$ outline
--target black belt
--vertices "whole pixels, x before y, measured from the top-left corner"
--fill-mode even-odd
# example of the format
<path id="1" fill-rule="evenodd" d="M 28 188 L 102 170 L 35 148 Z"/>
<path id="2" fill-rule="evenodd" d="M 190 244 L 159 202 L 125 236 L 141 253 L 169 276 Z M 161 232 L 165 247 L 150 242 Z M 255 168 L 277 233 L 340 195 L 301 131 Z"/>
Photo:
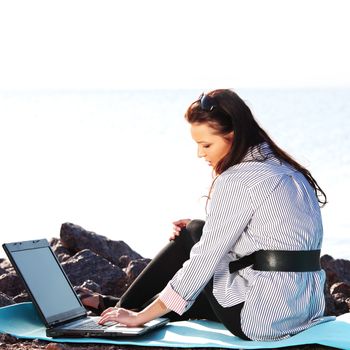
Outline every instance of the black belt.
<path id="1" fill-rule="evenodd" d="M 245 256 L 235 261 L 229 262 L 229 267 L 230 273 L 232 273 L 252 265 L 253 270 L 268 271 L 298 272 L 318 271 L 321 270 L 320 259 L 320 250 L 298 251 L 272 250 L 259 250 L 247 256 Z"/>

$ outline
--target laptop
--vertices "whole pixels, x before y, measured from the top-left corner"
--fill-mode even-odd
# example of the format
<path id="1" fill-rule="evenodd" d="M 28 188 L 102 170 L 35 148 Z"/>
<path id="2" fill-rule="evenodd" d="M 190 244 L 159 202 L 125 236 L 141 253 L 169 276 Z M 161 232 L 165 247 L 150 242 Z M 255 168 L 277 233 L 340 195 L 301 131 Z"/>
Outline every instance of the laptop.
<path id="1" fill-rule="evenodd" d="M 16 271 L 23 281 L 28 293 L 34 304 L 46 327 L 46 335 L 52 337 L 107 337 L 138 336 L 165 325 L 170 320 L 166 318 L 159 318 L 149 322 L 139 327 L 130 327 L 120 324 L 99 325 L 98 322 L 99 317 L 88 316 L 87 311 L 84 307 L 69 280 L 58 260 L 46 239 L 35 240 L 3 244 L 3 248 Z"/>

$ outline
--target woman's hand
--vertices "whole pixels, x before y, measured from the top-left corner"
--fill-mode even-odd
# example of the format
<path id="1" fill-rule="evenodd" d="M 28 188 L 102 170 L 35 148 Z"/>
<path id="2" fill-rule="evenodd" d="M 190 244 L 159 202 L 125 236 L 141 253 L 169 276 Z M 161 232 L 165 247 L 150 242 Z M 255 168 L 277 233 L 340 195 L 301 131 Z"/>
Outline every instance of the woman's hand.
<path id="1" fill-rule="evenodd" d="M 120 323 L 125 325 L 129 327 L 137 327 L 143 325 L 148 322 L 152 320 L 162 316 L 171 311 L 165 305 L 158 297 L 153 302 L 144 309 L 139 312 L 128 310 L 123 308 L 111 307 L 105 310 L 101 315 L 99 322 L 99 324 L 104 324 L 108 322 Z"/>
<path id="2" fill-rule="evenodd" d="M 104 324 L 107 322 L 116 322 L 120 323 L 129 327 L 135 327 L 143 325 L 143 323 L 140 319 L 139 314 L 140 313 L 129 310 L 122 308 L 111 307 L 105 310 L 104 310 L 99 321 L 99 324 Z"/>
<path id="3" fill-rule="evenodd" d="M 179 237 L 180 231 L 192 220 L 190 219 L 180 219 L 182 220 L 178 220 L 174 222 L 173 223 L 173 231 L 171 236 L 170 236 L 169 240 L 174 240 L 178 235 Z"/>

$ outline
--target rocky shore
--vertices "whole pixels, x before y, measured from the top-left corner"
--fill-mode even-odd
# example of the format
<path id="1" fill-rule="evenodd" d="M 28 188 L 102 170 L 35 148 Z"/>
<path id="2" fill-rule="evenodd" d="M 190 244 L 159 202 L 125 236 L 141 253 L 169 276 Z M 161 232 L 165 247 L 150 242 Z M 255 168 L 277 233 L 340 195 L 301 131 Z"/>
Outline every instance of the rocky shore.
<path id="1" fill-rule="evenodd" d="M 82 287 L 104 295 L 120 296 L 148 264 L 151 259 L 144 258 L 130 247 L 124 241 L 113 241 L 104 236 L 92 232 L 72 223 L 65 223 L 61 225 L 60 238 L 52 238 L 50 244 L 72 284 L 77 290 Z M 342 259 L 334 259 L 328 255 L 322 255 L 321 260 L 322 268 L 326 271 L 327 281 L 325 288 L 326 306 L 326 314 L 337 316 L 349 312 L 350 308 L 350 261 Z M 7 259 L 0 259 L 0 307 L 30 300 L 21 281 Z M 50 350 L 77 349 L 98 349 L 102 350 L 123 349 L 129 349 L 133 347 L 124 346 L 86 345 L 58 344 L 39 341 L 24 341 L 5 334 L 0 334 L 0 349 L 46 349 Z M 293 349 L 325 349 L 326 347 L 309 345 L 302 347 L 293 347 Z"/>

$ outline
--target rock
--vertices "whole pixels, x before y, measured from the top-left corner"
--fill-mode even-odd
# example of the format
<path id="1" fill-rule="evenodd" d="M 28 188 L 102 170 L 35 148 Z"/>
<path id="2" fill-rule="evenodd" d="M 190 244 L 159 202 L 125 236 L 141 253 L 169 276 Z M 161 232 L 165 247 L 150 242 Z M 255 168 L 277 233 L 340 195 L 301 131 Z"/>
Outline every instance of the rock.
<path id="1" fill-rule="evenodd" d="M 45 349 L 48 350 L 64 350 L 72 348 L 67 344 L 68 345 L 61 343 L 49 343 L 46 347 Z"/>
<path id="2" fill-rule="evenodd" d="M 8 271 L 6 271 L 7 262 L 6 260 L 1 258 L 0 261 L 0 276 Z"/>
<path id="3" fill-rule="evenodd" d="M 15 296 L 22 293 L 25 289 L 25 288 L 21 280 L 14 271 L 9 273 L 7 273 L 0 276 L 0 290 L 8 296 L 14 297 Z"/>
<path id="4" fill-rule="evenodd" d="M 333 311 L 335 315 L 340 315 L 349 312 L 350 308 L 349 302 L 350 298 L 350 285 L 344 282 L 340 282 L 333 284 L 330 289 L 330 294 L 333 300 L 334 305 L 334 309 Z"/>
<path id="5" fill-rule="evenodd" d="M 114 241 L 107 238 L 105 236 L 99 235 L 91 231 L 86 230 L 80 226 L 70 223 L 64 223 L 61 227 L 60 235 L 61 241 L 64 247 L 75 252 L 86 249 L 88 249 L 106 259 L 118 267 L 120 257 L 127 255 L 131 260 L 138 259 L 142 259 L 142 256 L 134 251 L 123 241 Z"/>
<path id="6" fill-rule="evenodd" d="M 87 280 L 93 281 L 99 285 L 103 294 L 109 294 L 115 296 L 119 296 L 126 290 L 127 277 L 124 271 L 117 266 L 114 265 L 104 258 L 89 250 L 86 249 L 79 252 L 69 259 L 61 264 L 67 274 L 73 286 L 74 285 L 81 285 Z"/>
<path id="7" fill-rule="evenodd" d="M 330 289 L 330 293 L 333 295 L 334 294 L 342 294 L 347 297 L 350 297 L 350 284 L 349 284 L 345 282 L 340 282 L 333 284 Z"/>
<path id="8" fill-rule="evenodd" d="M 50 245 L 55 254 L 60 262 L 62 262 L 68 260 L 71 256 L 75 254 L 75 252 L 70 250 L 63 245 L 60 239 L 56 238 L 52 238 L 50 242 Z"/>
<path id="9" fill-rule="evenodd" d="M 131 260 L 129 256 L 125 255 L 124 255 L 119 258 L 118 266 L 121 268 L 126 268 L 130 262 Z"/>
<path id="10" fill-rule="evenodd" d="M 18 343 L 18 338 L 15 337 L 9 334 L 1 334 L 1 338 L 0 338 L 2 343 L 9 344 L 13 344 Z"/>
<path id="11" fill-rule="evenodd" d="M 26 291 L 24 291 L 18 295 L 16 295 L 13 299 L 15 303 L 19 303 L 24 302 L 31 301 L 30 297 L 29 296 Z"/>
<path id="12" fill-rule="evenodd" d="M 349 312 L 350 308 L 350 304 L 346 301 L 350 296 L 349 286 L 350 284 L 350 261 L 342 259 L 333 259 L 330 255 L 325 255 L 321 257 L 321 267 L 325 270 L 326 274 L 325 296 L 326 304 L 325 315 L 331 315 L 338 316 L 345 313 Z"/>
<path id="13" fill-rule="evenodd" d="M 86 280 L 82 285 L 77 288 L 86 288 L 93 292 L 95 292 L 101 294 L 102 292 L 100 285 L 95 282 L 91 280 Z"/>
<path id="14" fill-rule="evenodd" d="M 12 298 L 9 297 L 5 294 L 1 292 L 0 293 L 0 307 L 11 305 L 16 303 L 15 302 Z"/>
<path id="15" fill-rule="evenodd" d="M 350 261 L 342 259 L 334 259 L 328 255 L 323 255 L 321 258 L 321 264 L 322 268 L 326 271 L 328 285 L 331 286 L 335 283 L 339 282 L 343 282 L 350 283 Z"/>
<path id="16" fill-rule="evenodd" d="M 13 268 L 9 260 L 7 259 L 1 259 L 0 262 L 0 268 L 7 271 L 8 273 L 8 270 L 12 270 Z"/>
<path id="17" fill-rule="evenodd" d="M 349 304 L 346 300 L 350 297 L 349 284 L 350 286 L 350 261 L 342 259 L 334 259 L 329 255 L 323 255 L 321 258 L 321 267 L 325 270 L 326 274 L 325 296 L 326 302 L 326 307 L 325 314 L 328 315 L 338 316 L 343 314 L 349 312 L 350 308 Z"/>
<path id="18" fill-rule="evenodd" d="M 149 259 L 139 259 L 135 260 L 131 260 L 130 262 L 125 270 L 125 272 L 128 278 L 128 283 L 129 285 L 134 281 L 147 265 L 151 260 Z"/>

